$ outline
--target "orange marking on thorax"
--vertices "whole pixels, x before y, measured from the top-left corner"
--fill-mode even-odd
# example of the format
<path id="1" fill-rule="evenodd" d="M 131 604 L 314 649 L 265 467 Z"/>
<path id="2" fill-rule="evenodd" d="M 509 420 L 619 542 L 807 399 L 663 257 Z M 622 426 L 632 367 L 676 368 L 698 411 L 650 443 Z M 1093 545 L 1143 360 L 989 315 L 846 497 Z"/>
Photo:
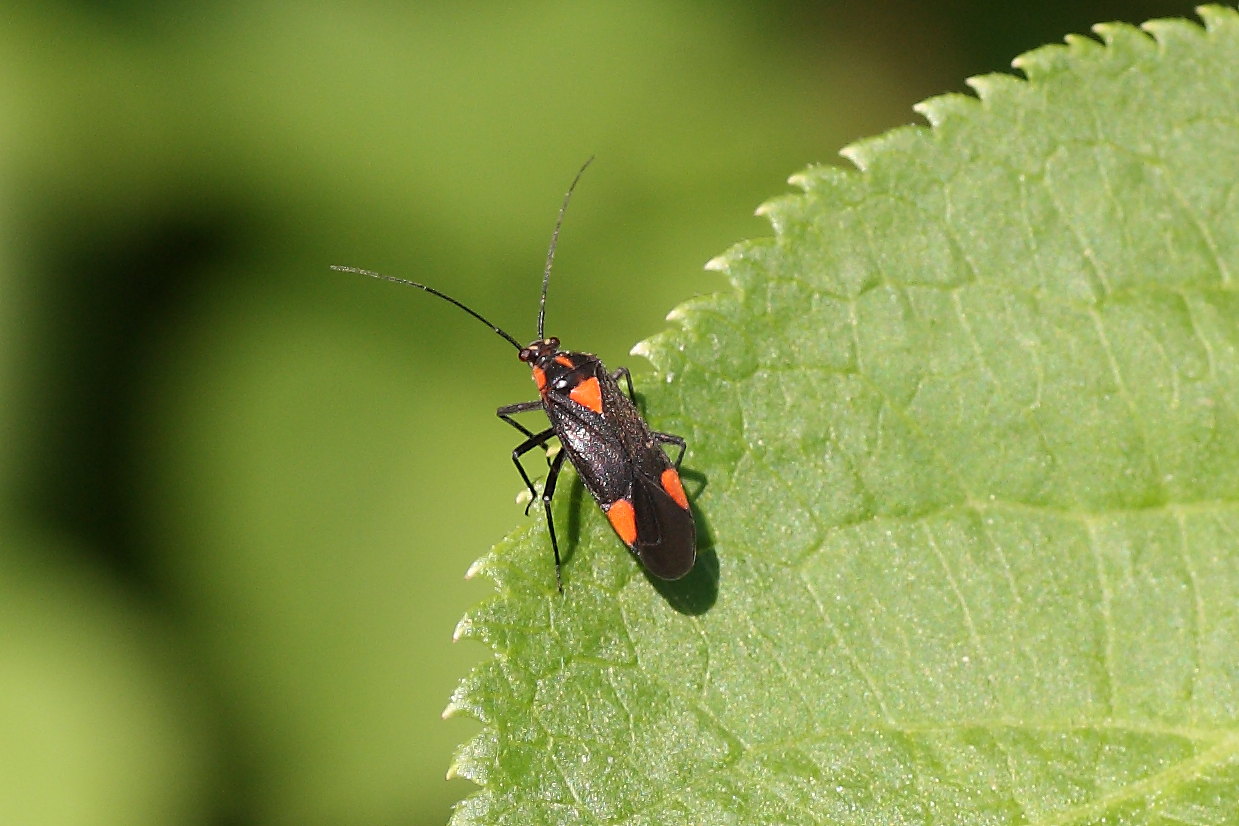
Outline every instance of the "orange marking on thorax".
<path id="1" fill-rule="evenodd" d="M 566 355 L 561 354 L 554 357 L 555 362 L 567 368 L 572 368 L 575 366 L 572 360 Z"/>
<path id="2" fill-rule="evenodd" d="M 660 480 L 663 488 L 670 497 L 682 508 L 686 510 L 690 507 L 679 476 L 677 472 L 674 468 L 667 468 L 661 475 Z"/>
<path id="3" fill-rule="evenodd" d="M 635 512 L 632 504 L 628 500 L 620 499 L 610 505 L 606 511 L 607 517 L 615 531 L 624 542 L 631 547 L 635 543 L 637 536 L 637 530 L 635 522 Z"/>
<path id="4" fill-rule="evenodd" d="M 601 415 L 603 411 L 602 407 L 601 390 L 598 380 L 593 376 L 576 385 L 569 393 L 569 399 Z"/>
<path id="5" fill-rule="evenodd" d="M 533 378 L 540 393 L 544 391 L 546 386 L 546 378 L 545 373 L 539 366 L 534 366 L 531 368 Z"/>

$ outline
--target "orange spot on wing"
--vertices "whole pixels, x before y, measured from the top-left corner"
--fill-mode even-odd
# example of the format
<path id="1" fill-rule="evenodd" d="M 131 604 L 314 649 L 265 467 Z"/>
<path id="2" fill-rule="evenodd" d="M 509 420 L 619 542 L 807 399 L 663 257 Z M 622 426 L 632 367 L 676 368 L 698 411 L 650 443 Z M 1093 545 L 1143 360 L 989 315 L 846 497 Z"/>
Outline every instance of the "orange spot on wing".
<path id="1" fill-rule="evenodd" d="M 600 385 L 596 378 L 592 377 L 579 383 L 570 391 L 569 396 L 571 400 L 601 415 L 603 411 Z"/>
<path id="2" fill-rule="evenodd" d="M 677 472 L 674 468 L 667 468 L 661 475 L 661 485 L 668 495 L 682 508 L 687 510 L 690 507 L 679 476 Z"/>
<path id="3" fill-rule="evenodd" d="M 545 390 L 546 384 L 546 377 L 544 371 L 540 368 L 536 366 L 532 366 L 532 372 L 533 378 L 540 393 Z"/>
<path id="4" fill-rule="evenodd" d="M 607 517 L 615 531 L 624 542 L 631 547 L 635 543 L 637 536 L 637 530 L 635 522 L 635 512 L 631 501 L 620 499 L 611 504 L 606 511 Z"/>

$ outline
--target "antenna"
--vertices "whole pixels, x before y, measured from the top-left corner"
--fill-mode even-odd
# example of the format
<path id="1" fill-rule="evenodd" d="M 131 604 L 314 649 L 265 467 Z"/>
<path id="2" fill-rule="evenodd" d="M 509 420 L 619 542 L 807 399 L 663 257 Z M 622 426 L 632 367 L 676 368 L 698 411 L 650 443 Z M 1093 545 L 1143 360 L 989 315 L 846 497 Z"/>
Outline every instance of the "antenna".
<path id="1" fill-rule="evenodd" d="M 483 323 L 509 342 L 518 350 L 522 350 L 523 346 L 515 338 L 463 303 L 440 291 L 421 283 L 391 276 L 364 269 L 348 266 L 331 265 L 333 270 L 358 274 L 395 283 L 418 288 L 442 299 L 458 307 Z"/>
<path id="2" fill-rule="evenodd" d="M 564 197 L 557 218 L 548 250 L 541 291 L 539 310 L 537 321 L 537 335 L 538 341 L 544 339 L 544 322 L 547 291 L 554 257 L 562 222 L 572 194 L 586 168 L 593 162 L 595 156 L 590 156 L 578 171 Z"/>

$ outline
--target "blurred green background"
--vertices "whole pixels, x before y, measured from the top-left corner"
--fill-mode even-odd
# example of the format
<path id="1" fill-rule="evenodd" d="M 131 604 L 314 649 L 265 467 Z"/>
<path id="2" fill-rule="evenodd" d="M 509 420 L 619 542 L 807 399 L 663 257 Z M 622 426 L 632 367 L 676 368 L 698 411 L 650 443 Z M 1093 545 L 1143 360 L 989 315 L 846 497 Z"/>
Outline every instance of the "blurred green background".
<path id="1" fill-rule="evenodd" d="M 0 34 L 0 470 L 0 824 L 439 824 L 472 784 L 442 779 L 454 749 L 477 725 L 438 717 L 458 679 L 487 652 L 450 643 L 454 622 L 489 589 L 461 578 L 468 565 L 522 518 L 513 498 L 521 486 L 507 459 L 516 435 L 492 416 L 496 406 L 534 395 L 508 344 L 429 296 L 326 269 L 339 262 L 424 280 L 467 301 L 523 340 L 532 337 L 542 259 L 562 193 L 581 161 L 596 153 L 563 227 L 546 332 L 641 371 L 628 348 L 659 330 L 677 302 L 725 286 L 700 265 L 738 240 L 770 233 L 751 211 L 809 162 L 834 162 L 841 145 L 916 119 L 910 106 L 933 93 L 964 90 L 964 76 L 1006 69 L 1014 55 L 1100 20 L 1192 14 L 1189 2 L 887 3 L 526 2 L 510 4 L 198 4 L 170 2 L 8 4 Z"/>

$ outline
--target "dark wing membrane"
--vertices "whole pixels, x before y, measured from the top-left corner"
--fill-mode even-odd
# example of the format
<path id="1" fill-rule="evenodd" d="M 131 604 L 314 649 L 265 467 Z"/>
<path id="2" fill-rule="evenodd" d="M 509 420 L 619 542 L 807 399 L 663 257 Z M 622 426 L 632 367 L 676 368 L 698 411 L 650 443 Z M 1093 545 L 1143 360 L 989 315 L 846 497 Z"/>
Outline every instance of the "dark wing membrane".
<path id="1" fill-rule="evenodd" d="M 616 500 L 630 498 L 631 473 L 629 456 L 622 441 L 612 429 L 599 427 L 597 415 L 568 400 L 555 396 L 549 396 L 546 411 L 552 425 L 579 476 L 593 497 L 602 505 L 608 505 Z"/>
<path id="2" fill-rule="evenodd" d="M 654 575 L 667 580 L 680 579 L 692 569 L 695 559 L 695 526 L 691 511 L 681 508 L 662 488 L 657 481 L 638 475 L 633 486 L 633 502 L 639 536 L 633 547 L 645 567 Z"/>

